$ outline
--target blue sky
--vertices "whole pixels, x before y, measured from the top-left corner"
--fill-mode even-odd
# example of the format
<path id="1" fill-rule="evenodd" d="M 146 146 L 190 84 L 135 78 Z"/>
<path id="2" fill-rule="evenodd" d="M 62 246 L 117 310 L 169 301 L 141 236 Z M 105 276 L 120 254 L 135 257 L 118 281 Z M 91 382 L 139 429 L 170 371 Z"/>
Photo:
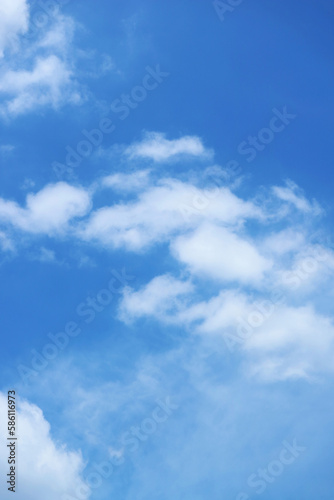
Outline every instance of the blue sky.
<path id="1" fill-rule="evenodd" d="M 334 319 L 333 315 L 332 170 L 334 6 L 328 0 L 232 1 L 109 2 L 1 0 L 0 5 L 0 263 L 1 279 L 0 422 L 6 428 L 6 392 L 14 387 L 20 398 L 18 418 L 19 458 L 17 500 L 105 500 L 112 498 L 131 500 L 230 500 L 332 499 Z M 1 498 L 10 498 L 4 482 L 7 471 L 5 446 L 0 446 Z"/>

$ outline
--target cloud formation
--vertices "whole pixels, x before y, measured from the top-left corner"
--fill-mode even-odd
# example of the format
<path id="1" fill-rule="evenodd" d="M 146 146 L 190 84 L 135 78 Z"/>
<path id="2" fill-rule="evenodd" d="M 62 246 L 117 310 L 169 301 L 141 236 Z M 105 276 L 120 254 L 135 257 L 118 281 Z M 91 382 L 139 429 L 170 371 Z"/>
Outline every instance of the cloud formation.
<path id="1" fill-rule="evenodd" d="M 19 207 L 18 203 L 0 198 L 0 220 L 4 223 L 29 233 L 41 233 L 48 234 L 61 233 L 65 231 L 68 224 L 73 218 L 83 216 L 89 210 L 90 204 L 90 198 L 88 193 L 83 189 L 71 186 L 63 182 L 48 185 L 35 194 L 28 194 L 26 200 L 26 208 Z"/>
<path id="2" fill-rule="evenodd" d="M 75 21 L 69 16 L 65 16 L 60 12 L 60 8 L 52 9 L 52 15 L 42 14 L 48 17 L 49 22 L 42 26 L 31 36 L 21 36 L 28 32 L 32 22 L 29 16 L 29 4 L 23 0 L 15 0 L 11 2 L 6 2 L 0 6 L 2 30 L 0 25 L 0 54 L 2 58 L 2 67 L 0 71 L 0 92 L 3 102 L 0 108 L 0 114 L 5 118 L 11 118 L 29 112 L 41 109 L 47 106 L 56 109 L 65 104 L 77 104 L 82 101 L 83 95 L 75 77 L 73 54 L 73 38 L 75 30 Z"/>
<path id="3" fill-rule="evenodd" d="M 29 10 L 28 2 L 25 0 L 2 0 L 0 7 L 0 58 L 4 58 L 4 50 L 8 48 L 12 48 L 17 42 L 19 35 L 24 33 L 28 30 Z"/>
<path id="4" fill-rule="evenodd" d="M 50 425 L 46 420 L 40 408 L 26 401 L 22 401 L 18 407 L 17 416 L 19 424 L 19 451 L 17 457 L 19 461 L 17 468 L 19 472 L 19 478 L 15 495 L 18 500 L 41 500 L 47 498 L 51 500 L 58 500 L 66 493 L 75 495 L 76 489 L 82 487 L 87 489 L 82 478 L 82 473 L 85 465 L 80 452 L 67 450 L 66 446 L 55 442 L 50 434 Z M 7 395 L 0 392 L 0 422 L 2 430 L 6 428 L 7 400 Z M 0 474 L 4 479 L 8 471 L 6 451 L 6 447 L 2 446 L 0 452 Z M 12 498 L 13 493 L 4 488 L 4 500 Z"/>
<path id="5" fill-rule="evenodd" d="M 200 227 L 188 235 L 178 237 L 174 242 L 172 247 L 173 253 L 178 260 L 189 266 L 192 272 L 196 274 L 202 274 L 225 282 L 238 281 L 244 284 L 258 282 L 263 278 L 265 271 L 269 270 L 272 266 L 271 261 L 262 256 L 254 244 L 246 239 L 239 236 L 233 232 L 217 225 L 205 225 Z"/>
<path id="6" fill-rule="evenodd" d="M 164 162 L 181 156 L 200 157 L 206 157 L 211 155 L 211 151 L 207 150 L 203 144 L 202 140 L 196 136 L 184 136 L 178 139 L 169 140 L 165 138 L 165 134 L 157 132 L 147 132 L 142 141 L 134 143 L 126 149 L 126 153 L 131 159 L 136 158 L 141 158 L 150 159 L 156 162 Z"/>
<path id="7" fill-rule="evenodd" d="M 323 213 L 317 202 L 308 200 L 299 188 L 289 180 L 284 186 L 268 187 L 249 199 L 240 194 L 240 182 L 228 182 L 221 168 L 210 169 L 219 173 L 208 181 L 206 169 L 204 175 L 182 172 L 157 177 L 156 173 L 162 156 L 155 156 L 155 147 L 161 138 L 155 135 L 147 150 L 136 143 L 120 151 L 120 162 L 128 161 L 129 171 L 116 171 L 95 181 L 87 187 L 76 186 L 63 182 L 48 185 L 34 193 L 28 193 L 25 206 L 0 197 L 0 240 L 3 251 L 9 253 L 22 233 L 29 241 L 29 235 L 42 235 L 99 248 L 112 252 L 116 249 L 137 253 L 143 257 L 158 245 L 164 249 L 173 263 L 173 272 L 166 268 L 137 289 L 125 288 L 119 310 L 119 318 L 127 324 L 143 317 L 156 319 L 162 323 L 181 327 L 197 335 L 212 336 L 224 342 L 229 351 L 239 350 L 241 366 L 249 373 L 266 381 L 300 377 L 310 379 L 326 371 L 331 371 L 329 359 L 334 354 L 332 342 L 333 329 L 331 312 L 319 309 L 316 290 L 320 287 L 328 295 L 328 276 L 334 272 L 334 255 L 329 245 L 311 231 Z M 163 140 L 163 158 L 167 158 L 197 142 L 186 137 L 172 141 Z M 137 161 L 134 151 L 140 155 L 151 154 L 151 169 L 133 169 Z M 55 254 L 43 254 L 41 261 L 56 262 Z M 284 302 L 280 302 L 274 295 L 283 297 Z M 134 153 L 129 160 L 129 151 Z"/>

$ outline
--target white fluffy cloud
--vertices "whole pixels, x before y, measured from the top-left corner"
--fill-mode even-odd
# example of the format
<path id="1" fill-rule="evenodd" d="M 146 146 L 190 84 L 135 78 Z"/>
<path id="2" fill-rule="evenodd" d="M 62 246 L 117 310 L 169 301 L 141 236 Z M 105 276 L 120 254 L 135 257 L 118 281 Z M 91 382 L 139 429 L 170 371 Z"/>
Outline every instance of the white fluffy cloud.
<path id="1" fill-rule="evenodd" d="M 134 143 L 126 149 L 126 154 L 131 158 L 146 158 L 158 162 L 167 161 L 181 155 L 184 155 L 194 157 L 204 157 L 208 156 L 212 153 L 205 148 L 200 138 L 196 136 L 184 136 L 178 139 L 170 140 L 166 139 L 164 134 L 156 132 L 148 132 L 141 142 Z"/>
<path id="2" fill-rule="evenodd" d="M 9 54 L 3 53 L 2 67 L 0 71 L 0 92 L 3 102 L 0 108 L 0 112 L 3 117 L 12 117 L 47 106 L 57 108 L 66 103 L 78 104 L 83 99 L 75 78 L 72 51 L 72 41 L 75 28 L 75 24 L 72 18 L 62 15 L 59 9 L 54 11 L 52 15 L 42 14 L 49 17 L 45 27 L 38 28 L 32 36 L 23 38 L 18 35 L 28 30 L 29 20 L 27 3 L 19 0 L 9 2 L 4 2 L 0 8 L 5 16 L 4 20 L 0 20 L 5 25 L 0 33 L 0 48 L 10 44 L 11 50 Z M 3 39 L 2 43 L 1 32 Z"/>
<path id="3" fill-rule="evenodd" d="M 0 58 L 4 56 L 4 49 L 13 47 L 13 44 L 16 44 L 18 35 L 26 32 L 28 28 L 29 12 L 28 4 L 26 0 L 1 0 L 0 5 Z"/>
<path id="4" fill-rule="evenodd" d="M 21 402 L 18 407 L 17 417 L 18 421 L 18 433 L 17 472 L 18 476 L 17 483 L 17 490 L 14 495 L 17 500 L 43 500 L 47 498 L 51 500 L 60 500 L 63 494 L 70 494 L 75 497 L 75 491 L 80 486 L 86 488 L 82 478 L 82 472 L 85 466 L 80 452 L 67 450 L 66 446 L 54 442 L 50 433 L 50 425 L 45 419 L 41 410 L 36 406 L 27 402 Z M 11 499 L 13 495 L 4 483 L 9 467 L 7 463 L 8 449 L 3 443 L 0 450 L 0 471 L 2 479 L 0 487 L 2 500 Z M 0 392 L 0 424 L 1 429 L 7 428 L 7 396 Z"/>
<path id="5" fill-rule="evenodd" d="M 150 186 L 140 194 L 139 198 L 134 201 L 107 206 L 93 212 L 81 234 L 84 239 L 99 241 L 112 247 L 119 247 L 124 246 L 131 250 L 140 250 L 154 243 L 169 241 L 172 236 L 188 228 L 195 227 L 202 221 L 214 221 L 227 224 L 240 224 L 245 219 L 262 217 L 261 210 L 252 203 L 239 198 L 226 188 L 219 188 L 208 190 L 202 190 L 190 184 L 171 179 L 165 179 L 156 186 Z M 112 182 L 114 186 L 117 179 L 113 178 Z"/>
<path id="6" fill-rule="evenodd" d="M 278 273 L 277 280 L 280 285 L 286 289 L 292 288 L 296 293 L 297 289 L 302 294 L 306 295 L 321 289 L 321 286 L 333 277 L 334 265 L 334 253 L 332 249 L 323 245 L 313 245 L 306 241 L 298 248 L 296 248 L 288 264 Z"/>
<path id="7" fill-rule="evenodd" d="M 0 91 L 11 97 L 7 102 L 6 108 L 9 113 L 14 115 L 26 112 L 38 106 L 50 105 L 56 108 L 64 98 L 63 91 L 71 83 L 71 71 L 64 62 L 54 55 L 51 55 L 45 58 L 35 60 L 34 67 L 30 70 L 16 71 L 8 70 L 0 80 Z M 68 100 L 76 100 L 75 93 Z"/>
<path id="8" fill-rule="evenodd" d="M 264 277 L 264 273 L 272 267 L 272 262 L 261 255 L 255 245 L 239 236 L 231 231 L 216 225 L 205 225 L 200 227 L 195 232 L 177 238 L 172 245 L 173 252 L 177 259 L 189 266 L 192 272 L 202 274 L 212 278 L 227 282 L 237 281 L 243 283 L 257 283 Z"/>
<path id="9" fill-rule="evenodd" d="M 25 208 L 20 207 L 16 202 L 5 200 L 0 198 L 0 220 L 4 223 L 10 224 L 16 228 L 23 230 L 30 233 L 44 233 L 48 234 L 57 233 L 64 231 L 71 218 L 83 216 L 89 210 L 90 204 L 90 198 L 88 193 L 83 189 L 71 186 L 63 182 L 58 183 L 48 185 L 35 194 L 28 194 Z"/>
<path id="10" fill-rule="evenodd" d="M 223 291 L 216 297 L 204 302 L 196 303 L 189 307 L 185 307 L 178 317 L 179 323 L 196 324 L 197 333 L 219 336 L 233 353 L 239 350 L 243 355 L 244 363 L 247 373 L 266 381 L 272 381 L 301 378 L 314 379 L 322 374 L 334 371 L 332 360 L 334 355 L 334 323 L 332 318 L 319 313 L 310 305 L 291 306 L 285 303 L 287 297 L 283 294 L 279 301 L 268 300 L 268 294 L 254 297 L 238 290 Z"/>
<path id="11" fill-rule="evenodd" d="M 286 304 L 287 297 L 282 292 L 279 300 L 268 299 L 268 294 L 254 295 L 235 289 L 220 292 L 217 296 L 200 302 L 196 302 L 196 288 L 187 281 L 179 280 L 170 276 L 163 275 L 155 278 L 137 291 L 126 289 L 120 307 L 120 319 L 127 321 L 150 315 L 162 322 L 183 327 L 190 327 L 191 331 L 197 334 L 214 336 L 226 345 L 227 357 L 232 352 L 239 352 L 242 356 L 247 374 L 268 382 L 300 378 L 314 380 L 319 376 L 334 371 L 332 360 L 334 355 L 334 319 L 319 313 L 310 305 L 291 306 Z"/>
<path id="12" fill-rule="evenodd" d="M 230 331 L 236 328 L 237 322 L 252 310 L 252 306 L 251 299 L 244 294 L 236 290 L 227 290 L 222 292 L 206 301 L 195 303 L 181 311 L 179 315 L 179 321 L 188 324 L 197 323 L 197 332 L 205 334 L 223 335 L 225 331 Z"/>
<path id="13" fill-rule="evenodd" d="M 171 320 L 174 315 L 182 306 L 182 297 L 190 294 L 193 289 L 193 285 L 188 281 L 182 281 L 176 279 L 170 275 L 155 276 L 155 278 L 140 290 L 136 292 L 129 288 L 124 289 L 123 298 L 120 307 L 120 316 L 125 322 L 143 316 L 154 316 L 160 319 Z"/>
<path id="14" fill-rule="evenodd" d="M 305 235 L 291 228 L 288 228 L 278 232 L 273 233 L 266 237 L 263 243 L 265 250 L 271 253 L 280 255 L 281 254 L 285 254 L 289 252 L 295 251 L 302 247 L 305 243 Z"/>
<path id="15" fill-rule="evenodd" d="M 326 312 L 330 302 L 329 279 L 334 269 L 334 255 L 329 244 L 315 245 L 317 233 L 311 234 L 312 222 L 317 223 L 321 211 L 316 202 L 307 200 L 299 188 L 290 181 L 283 187 L 268 188 L 261 196 L 248 200 L 234 193 L 223 176 L 212 177 L 209 188 L 204 180 L 199 188 L 199 174 L 181 174 L 157 179 L 156 170 L 133 170 L 132 161 L 130 173 L 117 172 L 94 182 L 90 188 L 75 187 L 63 182 L 46 186 L 37 193 L 27 195 L 25 207 L 13 201 L 0 198 L 0 243 L 4 250 L 9 250 L 17 230 L 35 234 L 47 234 L 54 237 L 65 235 L 73 241 L 82 241 L 110 249 L 119 248 L 144 254 L 153 245 L 164 244 L 177 267 L 176 273 L 187 278 L 173 277 L 167 268 L 138 290 L 125 288 L 119 312 L 120 318 L 126 322 L 150 316 L 169 325 L 183 326 L 198 334 L 226 339 L 226 334 L 239 336 L 236 341 L 249 372 L 266 380 L 281 380 L 293 377 L 312 377 L 330 368 L 330 359 L 333 353 L 331 311 Z M 151 159 L 167 158 L 171 151 L 181 151 L 164 139 L 163 144 L 169 152 L 160 157 L 150 148 L 136 151 L 152 155 Z M 285 305 L 273 303 L 269 297 L 277 290 L 284 295 Z M 103 189 L 103 204 L 97 199 L 97 209 L 92 207 L 93 196 L 98 197 Z M 270 313 L 259 313 L 258 301 L 269 307 Z M 261 314 L 263 318 L 258 325 L 252 325 L 252 317 Z M 40 260 L 52 260 L 52 254 L 44 253 Z M 20 78 L 12 84 L 20 91 Z M 329 295 L 322 301 L 319 290 Z"/>
<path id="16" fill-rule="evenodd" d="M 317 313 L 311 305 L 296 307 L 285 306 L 278 309 L 258 328 L 254 329 L 249 339 L 245 342 L 244 347 L 248 354 L 248 363 L 250 372 L 257 375 L 266 380 L 283 380 L 289 378 L 314 378 L 319 374 L 334 370 L 332 361 L 334 353 L 334 325 L 332 319 Z"/>

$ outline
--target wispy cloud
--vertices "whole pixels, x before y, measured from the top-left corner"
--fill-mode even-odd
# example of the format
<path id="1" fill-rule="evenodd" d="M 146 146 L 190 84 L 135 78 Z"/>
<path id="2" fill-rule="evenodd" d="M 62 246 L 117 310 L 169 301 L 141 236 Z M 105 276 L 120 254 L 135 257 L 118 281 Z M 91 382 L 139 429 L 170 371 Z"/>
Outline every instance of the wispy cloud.
<path id="1" fill-rule="evenodd" d="M 277 196 L 280 200 L 284 201 L 293 206 L 298 210 L 302 212 L 308 213 L 321 214 L 321 209 L 319 205 L 316 201 L 311 202 L 305 198 L 303 194 L 301 189 L 293 182 L 290 180 L 286 182 L 286 187 L 273 186 L 273 192 L 275 196 Z"/>
<path id="2" fill-rule="evenodd" d="M 3 117 L 12 117 L 43 108 L 47 106 L 55 109 L 67 103 L 77 104 L 82 101 L 83 94 L 76 80 L 72 45 L 75 28 L 75 22 L 71 17 L 63 15 L 58 8 L 50 18 L 50 22 L 33 37 L 20 36 L 29 29 L 29 7 L 27 2 L 22 0 L 15 0 L 15 2 L 6 2 L 2 8 L 6 14 L 2 20 L 3 26 L 2 53 L 3 59 L 0 74 L 0 93 L 4 101 L 1 106 L 0 111 Z"/>
<path id="3" fill-rule="evenodd" d="M 174 139 L 172 140 L 166 139 L 165 134 L 157 132 L 147 132 L 142 141 L 133 144 L 128 147 L 125 152 L 130 158 L 143 158 L 150 159 L 157 162 L 162 162 L 171 160 L 181 156 L 198 157 L 209 157 L 213 152 L 205 148 L 201 139 L 195 136 L 184 136 L 178 139 Z"/>
<path id="4" fill-rule="evenodd" d="M 164 324 L 181 325 L 197 334 L 214 336 L 238 345 L 243 355 L 245 369 L 264 380 L 280 380 L 299 377 L 308 379 L 331 369 L 328 355 L 332 355 L 332 319 L 331 313 L 318 310 L 314 284 L 319 283 L 328 294 L 327 276 L 334 271 L 334 259 L 331 249 L 323 243 L 317 246 L 310 228 L 316 225 L 322 212 L 317 202 L 310 202 L 296 185 L 291 182 L 282 187 L 276 186 L 262 189 L 260 198 L 255 191 L 249 200 L 238 194 L 239 185 L 228 186 L 225 178 L 212 179 L 207 187 L 206 172 L 199 188 L 199 178 L 183 171 L 181 181 L 177 174 L 156 178 L 155 170 L 133 170 L 134 157 L 129 161 L 130 171 L 120 171 L 97 179 L 89 187 L 79 187 L 63 182 L 47 185 L 35 193 L 28 193 L 24 207 L 12 200 L 0 199 L 1 240 L 4 251 L 15 243 L 15 234 L 48 235 L 55 239 L 64 238 L 77 244 L 97 246 L 111 252 L 118 247 L 145 256 L 156 245 L 163 246 L 179 272 L 164 270 L 138 289 L 125 288 L 118 317 L 127 324 L 143 317 L 152 318 Z M 39 261 L 54 262 L 54 254 L 42 246 Z M 286 300 L 282 305 L 268 297 L 278 291 Z M 317 325 L 322 325 L 321 332 L 317 332 Z M 188 138 L 176 140 L 187 143 Z M 119 149 L 120 160 L 125 161 Z"/>
<path id="5" fill-rule="evenodd" d="M 4 53 L 5 49 L 13 47 L 13 44 L 17 43 L 19 35 L 24 33 L 28 30 L 29 16 L 29 6 L 27 0 L 2 0 L 0 7 L 0 57 L 4 57 Z"/>

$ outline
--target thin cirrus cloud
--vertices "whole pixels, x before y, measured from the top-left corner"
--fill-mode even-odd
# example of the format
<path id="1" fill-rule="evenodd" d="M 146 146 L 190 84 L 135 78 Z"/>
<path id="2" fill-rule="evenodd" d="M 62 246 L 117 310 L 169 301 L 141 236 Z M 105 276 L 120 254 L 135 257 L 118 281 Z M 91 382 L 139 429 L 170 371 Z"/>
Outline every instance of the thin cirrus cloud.
<path id="1" fill-rule="evenodd" d="M 9 237 L 5 232 L 1 231 L 0 232 L 0 248 L 1 248 L 3 252 L 11 251 L 14 249 L 14 245 L 12 241 L 11 241 Z"/>
<path id="2" fill-rule="evenodd" d="M 112 174 L 103 178 L 101 181 L 101 185 L 107 188 L 111 188 L 117 191 L 131 192 L 135 192 L 140 190 L 144 188 L 149 185 L 150 170 L 140 170 L 130 174 L 120 173 Z"/>
<path id="3" fill-rule="evenodd" d="M 3 156 L 8 155 L 14 151 L 15 147 L 14 145 L 10 144 L 4 144 L 0 146 L 0 154 Z"/>
<path id="4" fill-rule="evenodd" d="M 312 213 L 316 215 L 321 213 L 321 209 L 319 205 L 316 201 L 311 202 L 305 198 L 302 192 L 295 183 L 290 180 L 288 180 L 285 187 L 278 186 L 274 186 L 272 189 L 275 196 L 281 200 L 293 206 L 298 210 L 302 212 L 308 213 Z"/>

